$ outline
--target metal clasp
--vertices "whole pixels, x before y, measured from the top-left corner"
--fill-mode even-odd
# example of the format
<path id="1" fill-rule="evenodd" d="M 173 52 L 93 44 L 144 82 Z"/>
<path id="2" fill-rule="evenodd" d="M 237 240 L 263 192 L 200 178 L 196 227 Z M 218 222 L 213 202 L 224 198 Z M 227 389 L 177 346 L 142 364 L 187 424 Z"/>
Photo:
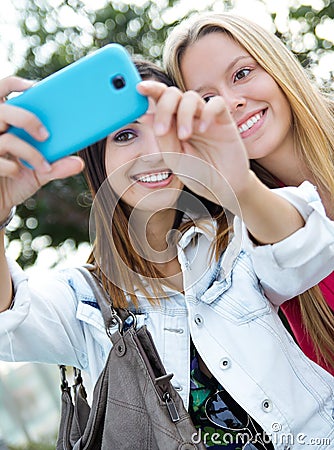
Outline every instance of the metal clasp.
<path id="1" fill-rule="evenodd" d="M 111 339 L 112 331 L 111 333 L 111 328 L 112 328 L 116 325 L 118 325 L 118 330 L 121 335 L 123 334 L 124 330 L 124 322 L 121 318 L 120 316 L 115 309 L 111 306 L 110 305 L 111 312 L 111 316 L 110 321 L 107 327 L 106 328 L 106 332 L 109 338 Z M 128 316 L 132 317 L 132 322 L 131 326 L 135 329 L 137 325 L 137 321 L 136 316 L 132 312 L 127 310 Z"/>
<path id="2" fill-rule="evenodd" d="M 64 365 L 59 365 L 60 372 L 61 376 L 61 389 L 62 391 L 70 389 L 69 388 L 68 383 L 66 375 L 66 366 Z"/>

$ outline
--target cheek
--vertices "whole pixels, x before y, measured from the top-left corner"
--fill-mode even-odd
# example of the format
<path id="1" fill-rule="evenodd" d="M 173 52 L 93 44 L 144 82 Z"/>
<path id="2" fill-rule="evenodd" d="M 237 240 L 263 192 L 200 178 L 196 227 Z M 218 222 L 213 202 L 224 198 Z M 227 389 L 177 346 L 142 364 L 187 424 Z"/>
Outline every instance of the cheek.
<path id="1" fill-rule="evenodd" d="M 121 148 L 123 147 L 116 148 L 112 148 L 108 147 L 106 151 L 105 158 L 105 162 L 106 172 L 108 176 L 119 183 L 121 179 L 124 185 L 124 179 L 128 179 L 127 173 L 136 160 L 134 154 L 130 153 L 128 148 Z"/>
<path id="2" fill-rule="evenodd" d="M 283 114 L 291 115 L 291 110 L 290 105 L 285 95 L 277 83 L 267 74 L 262 80 L 259 87 L 262 94 L 266 92 L 269 98 L 270 96 L 274 105 L 275 103 L 278 110 Z"/>
<path id="3" fill-rule="evenodd" d="M 122 155 L 120 151 L 117 151 L 113 149 L 109 149 L 107 148 L 105 156 L 105 161 L 106 171 L 108 175 L 111 174 L 116 171 L 126 162 L 122 160 Z"/>
<path id="4" fill-rule="evenodd" d="M 111 187 L 118 197 L 118 199 L 122 199 L 126 203 L 132 206 L 133 200 L 136 196 L 135 184 L 133 182 L 122 170 L 117 170 L 112 173 L 108 176 L 108 181 Z"/>
<path id="5" fill-rule="evenodd" d="M 267 74 L 266 74 L 258 85 L 257 92 L 258 97 L 264 99 L 270 104 L 272 105 L 273 111 L 276 116 L 276 120 L 284 126 L 291 126 L 292 118 L 292 114 L 290 105 L 288 100 L 283 92 L 276 82 Z"/>
<path id="6" fill-rule="evenodd" d="M 121 198 L 125 186 L 122 186 L 122 184 L 124 184 L 124 180 L 123 179 L 123 183 L 121 178 L 115 174 L 112 173 L 112 174 L 108 176 L 108 181 L 110 185 L 114 192 L 116 192 Z"/>
<path id="7" fill-rule="evenodd" d="M 277 90 L 277 94 L 276 99 L 277 97 L 276 106 L 276 113 L 278 117 L 278 120 L 281 122 L 282 126 L 286 131 L 286 132 L 293 131 L 291 130 L 292 124 L 292 112 L 290 104 L 285 96 L 279 88 Z"/>
<path id="8" fill-rule="evenodd" d="M 105 161 L 106 171 L 108 178 L 108 182 L 111 187 L 116 194 L 120 197 L 122 197 L 123 193 L 128 189 L 129 185 L 129 181 L 125 171 L 126 166 L 119 161 L 111 153 L 113 152 L 108 152 L 110 153 L 106 153 L 106 157 Z"/>
<path id="9" fill-rule="evenodd" d="M 279 100 L 280 108 L 281 114 L 282 112 L 284 119 L 290 123 L 291 123 L 292 117 L 292 113 L 290 104 L 284 94 L 280 91 L 280 96 Z"/>

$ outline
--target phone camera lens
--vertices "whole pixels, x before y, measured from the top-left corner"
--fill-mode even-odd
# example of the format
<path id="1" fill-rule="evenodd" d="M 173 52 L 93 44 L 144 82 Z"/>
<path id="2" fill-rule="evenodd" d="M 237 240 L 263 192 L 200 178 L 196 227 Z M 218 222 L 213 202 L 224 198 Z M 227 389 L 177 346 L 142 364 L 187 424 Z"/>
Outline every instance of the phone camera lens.
<path id="1" fill-rule="evenodd" d="M 123 77 L 119 75 L 120 76 L 115 76 L 112 81 L 114 87 L 119 90 L 120 89 L 124 88 L 125 84 L 125 81 Z"/>

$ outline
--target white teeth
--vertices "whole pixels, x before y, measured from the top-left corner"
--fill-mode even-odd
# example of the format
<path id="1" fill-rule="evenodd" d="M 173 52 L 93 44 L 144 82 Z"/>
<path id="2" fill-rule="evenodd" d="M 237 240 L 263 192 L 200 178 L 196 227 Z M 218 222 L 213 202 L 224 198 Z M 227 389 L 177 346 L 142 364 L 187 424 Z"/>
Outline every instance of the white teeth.
<path id="1" fill-rule="evenodd" d="M 257 114 L 253 116 L 240 126 L 238 128 L 240 133 L 242 133 L 246 131 L 251 128 L 252 128 L 252 126 L 260 120 L 261 116 L 261 114 L 257 113 Z"/>
<path id="2" fill-rule="evenodd" d="M 169 172 L 160 172 L 162 173 L 150 174 L 152 175 L 147 175 L 137 178 L 137 180 L 142 182 L 149 183 L 159 182 L 164 180 L 168 178 L 170 174 Z"/>

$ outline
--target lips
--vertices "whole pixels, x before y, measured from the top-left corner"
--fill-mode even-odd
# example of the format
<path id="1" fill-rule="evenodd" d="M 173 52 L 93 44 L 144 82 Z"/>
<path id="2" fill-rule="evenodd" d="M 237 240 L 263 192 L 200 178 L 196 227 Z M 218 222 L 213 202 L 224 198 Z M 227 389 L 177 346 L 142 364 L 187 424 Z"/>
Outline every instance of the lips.
<path id="1" fill-rule="evenodd" d="M 138 175 L 132 177 L 135 181 L 139 181 L 145 183 L 155 183 L 163 181 L 169 178 L 172 172 L 168 171 L 163 171 L 161 172 L 157 172 L 148 174 Z"/>
<path id="2" fill-rule="evenodd" d="M 246 120 L 238 124 L 238 129 L 240 133 L 241 134 L 249 130 L 258 122 L 259 122 L 265 113 L 266 111 L 266 109 L 254 114 L 251 116 Z"/>

